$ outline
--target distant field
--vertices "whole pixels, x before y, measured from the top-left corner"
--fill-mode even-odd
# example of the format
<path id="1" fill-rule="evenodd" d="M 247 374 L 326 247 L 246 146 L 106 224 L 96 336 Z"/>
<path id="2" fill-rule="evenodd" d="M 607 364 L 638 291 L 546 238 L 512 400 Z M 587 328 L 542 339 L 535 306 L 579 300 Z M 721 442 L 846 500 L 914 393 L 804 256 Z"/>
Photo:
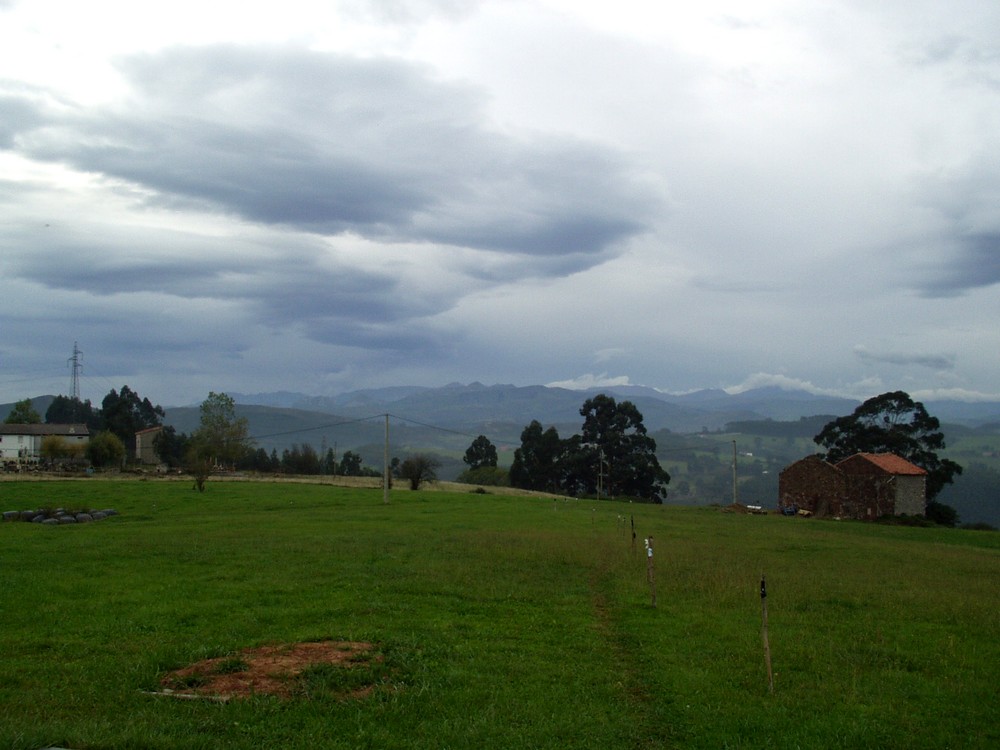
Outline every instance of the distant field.
<path id="1" fill-rule="evenodd" d="M 0 511 L 46 506 L 117 508 L 120 516 L 87 525 L 48 527 L 24 523 L 0 524 L 0 747 L 7 748 L 465 748 L 989 748 L 1000 746 L 1000 534 L 731 514 L 709 509 L 434 491 L 393 491 L 387 506 L 379 489 L 265 482 L 211 482 L 201 495 L 184 482 L 83 480 L 60 482 L 0 482 Z M 288 683 L 290 697 L 257 696 L 224 702 L 156 696 L 167 673 L 215 656 L 217 671 L 239 672 L 249 647 L 323 640 L 371 644 L 373 655 L 352 673 L 321 666 Z M 767 574 L 769 629 L 776 690 L 769 694 L 762 646 L 759 580 Z M 657 608 L 652 608 L 642 539 L 653 534 Z M 629 537 L 633 517 L 639 540 L 634 551 Z"/>

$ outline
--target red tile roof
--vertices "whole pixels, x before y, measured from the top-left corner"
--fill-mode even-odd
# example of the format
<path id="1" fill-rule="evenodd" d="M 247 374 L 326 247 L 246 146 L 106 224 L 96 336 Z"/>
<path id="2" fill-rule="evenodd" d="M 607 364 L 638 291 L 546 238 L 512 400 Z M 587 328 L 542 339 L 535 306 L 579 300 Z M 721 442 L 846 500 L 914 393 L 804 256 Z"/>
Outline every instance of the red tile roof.
<path id="1" fill-rule="evenodd" d="M 853 459 L 863 459 L 875 465 L 888 473 L 896 475 L 922 475 L 927 474 L 926 470 L 912 463 L 901 457 L 891 453 L 858 453 L 838 463 L 837 466 Z"/>

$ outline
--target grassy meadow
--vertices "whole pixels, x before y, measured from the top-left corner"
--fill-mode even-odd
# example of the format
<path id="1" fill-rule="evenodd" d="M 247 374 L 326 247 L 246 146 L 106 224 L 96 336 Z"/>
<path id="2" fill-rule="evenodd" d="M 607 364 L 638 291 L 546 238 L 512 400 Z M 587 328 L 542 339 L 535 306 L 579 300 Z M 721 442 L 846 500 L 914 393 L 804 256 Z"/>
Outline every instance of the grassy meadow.
<path id="1" fill-rule="evenodd" d="M 121 514 L 98 523 L 53 527 L 11 522 L 0 526 L 0 748 L 12 748 L 555 748 L 990 748 L 1000 746 L 1000 534 L 732 514 L 710 509 L 395 489 L 387 506 L 380 490 L 286 483 L 210 482 L 202 495 L 185 482 L 84 480 L 59 482 L 0 482 L 0 511 L 39 507 L 116 508 Z M 320 670 L 296 697 L 285 700 L 264 695 L 224 703 L 153 696 L 166 672 L 209 657 L 234 657 L 250 646 L 327 639 L 372 642 L 383 660 L 369 675 L 375 689 L 364 698 L 344 697 Z M 763 655 L 759 582 L 765 572 L 774 691 L 770 693 Z M 657 607 L 652 607 L 642 538 L 653 535 Z M 639 537 L 633 551 L 630 529 L 632 517 Z"/>

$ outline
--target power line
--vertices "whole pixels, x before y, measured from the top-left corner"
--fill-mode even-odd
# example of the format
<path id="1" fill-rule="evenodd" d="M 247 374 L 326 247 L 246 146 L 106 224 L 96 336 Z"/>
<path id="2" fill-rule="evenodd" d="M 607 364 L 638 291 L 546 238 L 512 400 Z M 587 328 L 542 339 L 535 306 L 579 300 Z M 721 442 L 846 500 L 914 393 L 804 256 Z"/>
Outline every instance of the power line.
<path id="1" fill-rule="evenodd" d="M 40 380 L 54 380 L 59 379 L 64 376 L 54 374 L 47 370 L 38 370 L 34 376 L 28 377 L 0 380 L 0 385 L 6 385 L 23 383 L 28 382 L 36 383 Z"/>
<path id="2" fill-rule="evenodd" d="M 478 437 L 465 432 L 453 429 L 442 427 L 428 423 L 423 422 L 413 419 L 393 414 L 388 414 L 393 418 L 419 426 L 439 431 L 466 437 Z"/>
<path id="3" fill-rule="evenodd" d="M 316 426 L 266 434 L 249 436 L 249 439 L 254 440 L 284 436 L 306 432 L 322 430 L 345 425 L 358 423 L 380 418 L 384 418 L 386 414 L 378 414 L 370 416 L 331 423 Z"/>
<path id="4" fill-rule="evenodd" d="M 480 435 L 474 435 L 470 433 L 448 428 L 446 428 L 412 419 L 393 414 L 389 415 L 402 421 L 411 423 L 422 427 L 460 436 L 476 439 Z M 496 440 L 495 442 L 506 445 L 519 445 L 519 443 L 503 440 Z"/>

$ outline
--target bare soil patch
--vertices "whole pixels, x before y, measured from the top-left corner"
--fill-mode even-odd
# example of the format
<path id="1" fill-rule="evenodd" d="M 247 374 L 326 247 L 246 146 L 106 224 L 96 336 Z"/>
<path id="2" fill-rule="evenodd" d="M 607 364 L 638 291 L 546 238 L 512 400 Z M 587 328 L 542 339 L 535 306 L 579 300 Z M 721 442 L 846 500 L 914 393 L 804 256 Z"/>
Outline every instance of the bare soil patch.
<path id="1" fill-rule="evenodd" d="M 347 679 L 331 681 L 335 686 L 332 691 L 345 698 L 362 698 L 373 692 L 374 683 L 365 679 L 364 674 L 372 674 L 371 665 L 382 663 L 382 657 L 371 643 L 344 641 L 319 641 L 263 646 L 244 650 L 236 654 L 206 659 L 169 673 L 160 681 L 162 690 L 159 694 L 177 697 L 222 700 L 264 695 L 289 698 L 308 692 L 307 678 L 310 673 L 328 677 L 342 670 Z"/>

